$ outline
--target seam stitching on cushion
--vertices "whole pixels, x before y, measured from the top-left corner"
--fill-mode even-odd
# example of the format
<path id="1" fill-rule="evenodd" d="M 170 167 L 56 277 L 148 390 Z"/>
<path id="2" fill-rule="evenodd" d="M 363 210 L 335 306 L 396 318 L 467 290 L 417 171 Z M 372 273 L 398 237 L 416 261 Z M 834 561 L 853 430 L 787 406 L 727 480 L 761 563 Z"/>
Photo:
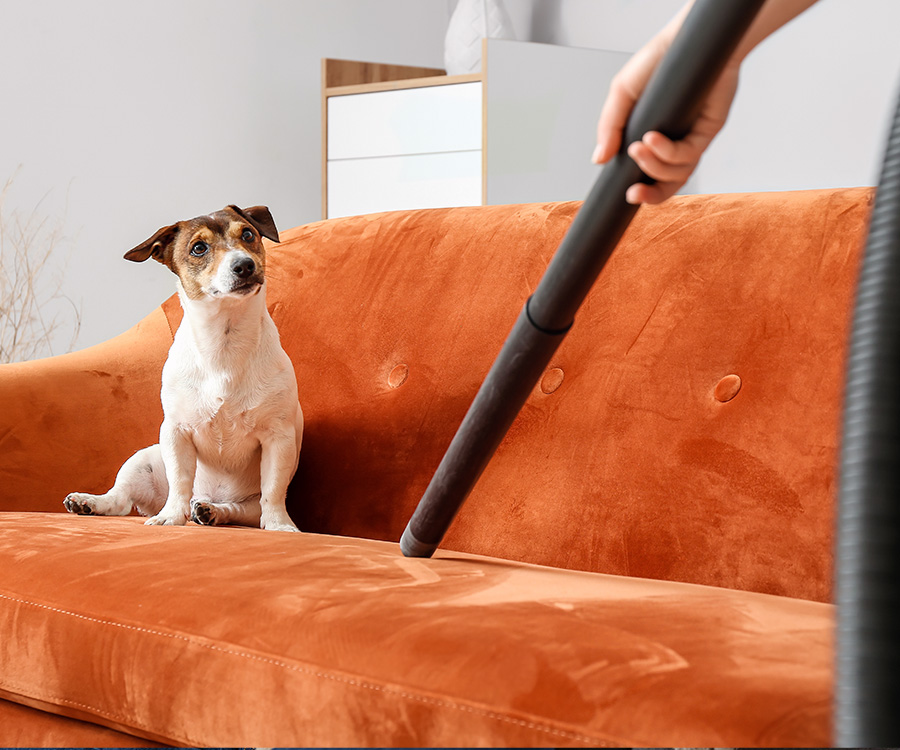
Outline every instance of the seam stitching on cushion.
<path id="1" fill-rule="evenodd" d="M 345 677 L 308 667 L 293 665 L 279 660 L 225 648 L 199 641 L 183 635 L 158 631 L 146 628 L 109 621 L 10 596 L 0 593 L 0 598 L 95 623 L 172 639 L 180 640 L 193 645 L 259 662 L 266 663 L 300 673 L 372 690 L 393 694 L 423 703 L 454 709 L 557 736 L 568 738 L 587 744 L 597 744 L 599 738 L 542 725 L 534 722 L 503 715 L 496 712 L 446 700 L 411 693 L 403 688 L 386 685 L 380 685 L 349 677 Z M 605 747 L 620 747 L 621 743 L 611 743 L 606 740 L 599 740 Z M 103 714 L 103 711 L 83 704 L 67 701 L 71 703 Z M 53 698 L 64 703 L 65 699 Z M 112 716 L 108 718 L 126 718 Z M 149 728 L 144 728 L 148 731 L 154 731 Z"/>

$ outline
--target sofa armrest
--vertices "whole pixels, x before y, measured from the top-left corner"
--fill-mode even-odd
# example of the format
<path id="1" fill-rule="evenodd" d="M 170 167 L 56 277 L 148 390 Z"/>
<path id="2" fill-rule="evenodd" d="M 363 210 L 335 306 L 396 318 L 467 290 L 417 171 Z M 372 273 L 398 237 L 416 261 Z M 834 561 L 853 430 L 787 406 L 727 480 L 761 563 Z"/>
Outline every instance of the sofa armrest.
<path id="1" fill-rule="evenodd" d="M 138 449 L 157 442 L 162 413 L 159 395 L 161 370 L 174 335 L 169 321 L 178 303 L 174 297 L 128 331 L 104 343 L 74 353 L 27 362 L 0 365 L 0 511 L 63 511 L 63 500 L 70 491 L 104 492 L 110 487 L 122 462 Z"/>

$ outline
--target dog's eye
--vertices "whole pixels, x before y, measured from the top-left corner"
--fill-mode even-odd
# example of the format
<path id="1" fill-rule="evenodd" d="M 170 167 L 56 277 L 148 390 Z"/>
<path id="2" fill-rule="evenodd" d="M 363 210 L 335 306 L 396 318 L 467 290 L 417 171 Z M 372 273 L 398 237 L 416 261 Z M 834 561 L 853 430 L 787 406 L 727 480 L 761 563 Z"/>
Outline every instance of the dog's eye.
<path id="1" fill-rule="evenodd" d="M 242 233 L 241 237 L 244 242 L 250 242 L 254 240 L 254 235 L 252 231 L 248 229 L 244 229 Z"/>
<path id="2" fill-rule="evenodd" d="M 209 245 L 206 242 L 200 241 L 194 243 L 190 250 L 190 254 L 196 257 L 200 257 L 206 254 L 209 249 Z"/>

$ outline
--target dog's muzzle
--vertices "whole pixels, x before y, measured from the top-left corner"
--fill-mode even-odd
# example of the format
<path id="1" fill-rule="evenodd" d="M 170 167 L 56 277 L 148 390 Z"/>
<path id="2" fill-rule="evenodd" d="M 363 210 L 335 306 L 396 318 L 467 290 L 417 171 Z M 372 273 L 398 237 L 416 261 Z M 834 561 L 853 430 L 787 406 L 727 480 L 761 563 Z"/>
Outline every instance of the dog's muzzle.
<path id="1" fill-rule="evenodd" d="M 253 259 L 247 256 L 245 256 L 234 260 L 231 265 L 231 272 L 240 279 L 245 280 L 249 279 L 256 270 L 256 265 Z"/>
<path id="2" fill-rule="evenodd" d="M 246 294 L 254 291 L 263 283 L 263 275 L 262 270 L 250 256 L 242 255 L 231 260 L 230 267 L 232 278 L 231 292 L 242 294 Z"/>

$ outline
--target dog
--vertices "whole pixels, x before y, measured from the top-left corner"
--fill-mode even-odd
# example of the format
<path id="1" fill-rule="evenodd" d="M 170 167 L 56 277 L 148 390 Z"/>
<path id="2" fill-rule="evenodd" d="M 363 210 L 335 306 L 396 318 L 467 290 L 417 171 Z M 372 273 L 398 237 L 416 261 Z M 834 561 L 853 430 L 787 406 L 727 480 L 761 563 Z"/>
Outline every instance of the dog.
<path id="1" fill-rule="evenodd" d="M 184 525 L 189 519 L 203 525 L 240 524 L 271 530 L 298 531 L 284 507 L 288 485 L 298 466 L 303 427 L 296 376 L 265 302 L 266 253 L 261 238 L 279 242 L 279 235 L 269 209 L 263 205 L 243 209 L 231 205 L 220 211 L 165 227 L 123 256 L 130 261 L 142 262 L 151 257 L 173 270 L 184 315 L 163 368 L 161 394 L 164 416 L 158 444 L 139 450 L 121 466 L 111 490 L 104 494 L 70 493 L 63 502 L 68 512 L 90 515 L 127 515 L 134 509 L 148 517 L 147 525 Z"/>

